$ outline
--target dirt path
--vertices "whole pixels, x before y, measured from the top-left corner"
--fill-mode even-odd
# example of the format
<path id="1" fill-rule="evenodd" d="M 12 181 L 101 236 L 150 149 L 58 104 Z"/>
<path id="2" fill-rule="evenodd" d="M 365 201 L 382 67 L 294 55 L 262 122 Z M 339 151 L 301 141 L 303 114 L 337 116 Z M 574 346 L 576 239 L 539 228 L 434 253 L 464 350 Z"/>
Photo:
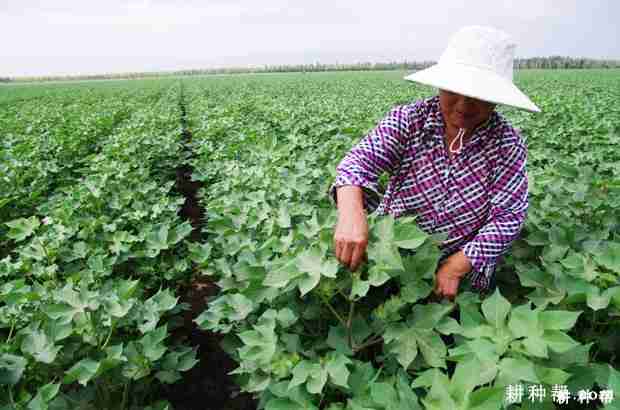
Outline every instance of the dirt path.
<path id="1" fill-rule="evenodd" d="M 198 276 L 197 272 L 187 289 L 181 290 L 181 301 L 189 304 L 191 308 L 184 317 L 184 326 L 173 337 L 186 339 L 189 345 L 198 347 L 197 357 L 199 361 L 192 369 L 184 373 L 180 381 L 166 388 L 163 397 L 171 403 L 175 410 L 256 410 L 256 404 L 249 394 L 241 394 L 239 388 L 228 374 L 238 366 L 220 347 L 221 336 L 198 329 L 193 320 L 207 308 L 208 299 L 216 295 L 219 289 L 209 278 Z M 197 195 L 203 183 L 191 180 L 193 169 L 189 164 L 183 164 L 176 169 L 176 190 L 186 198 L 180 212 L 181 217 L 190 221 L 194 229 L 189 240 L 202 243 L 207 237 L 201 232 L 204 224 L 205 211 L 200 205 Z M 181 122 L 183 129 L 181 137 L 185 143 L 184 158 L 192 158 L 191 148 L 192 134 L 188 124 L 185 97 L 182 89 L 180 98 Z"/>

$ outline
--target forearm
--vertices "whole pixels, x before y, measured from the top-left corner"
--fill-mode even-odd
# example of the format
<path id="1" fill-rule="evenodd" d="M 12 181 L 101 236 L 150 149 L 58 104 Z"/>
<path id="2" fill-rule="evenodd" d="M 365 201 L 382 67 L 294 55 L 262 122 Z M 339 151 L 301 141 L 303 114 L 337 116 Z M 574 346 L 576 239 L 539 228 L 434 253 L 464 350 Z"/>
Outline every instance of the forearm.
<path id="1" fill-rule="evenodd" d="M 368 243 L 368 225 L 366 212 L 364 208 L 364 201 L 362 188 L 355 186 L 343 186 L 337 189 L 338 205 L 338 220 L 334 235 L 334 242 L 336 258 L 344 265 L 355 271 L 362 262 L 365 254 Z"/>
<path id="2" fill-rule="evenodd" d="M 342 186 L 337 188 L 336 187 L 337 205 L 339 214 L 345 213 L 358 212 L 364 212 L 364 200 L 363 189 L 358 186 Z"/>

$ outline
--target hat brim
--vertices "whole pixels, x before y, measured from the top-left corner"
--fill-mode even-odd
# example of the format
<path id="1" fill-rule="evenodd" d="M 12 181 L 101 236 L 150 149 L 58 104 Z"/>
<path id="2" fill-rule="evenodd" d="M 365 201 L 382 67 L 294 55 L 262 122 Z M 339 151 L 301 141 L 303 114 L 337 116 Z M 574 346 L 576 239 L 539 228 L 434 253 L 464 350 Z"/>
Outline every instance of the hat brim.
<path id="1" fill-rule="evenodd" d="M 542 111 L 523 93 L 511 82 L 488 70 L 456 63 L 444 64 L 440 63 L 404 77 L 407 80 L 435 87 L 492 103 L 502 104 L 533 112 Z"/>

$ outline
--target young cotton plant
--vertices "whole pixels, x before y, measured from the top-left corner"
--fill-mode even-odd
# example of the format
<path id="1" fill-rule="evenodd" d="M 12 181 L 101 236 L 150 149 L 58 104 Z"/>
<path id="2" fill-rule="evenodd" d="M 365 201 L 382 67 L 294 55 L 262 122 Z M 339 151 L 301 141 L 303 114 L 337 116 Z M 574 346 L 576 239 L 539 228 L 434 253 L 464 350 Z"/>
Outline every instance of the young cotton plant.
<path id="1" fill-rule="evenodd" d="M 190 223 L 179 221 L 177 214 L 183 199 L 169 193 L 174 183 L 159 167 L 168 168 L 179 148 L 177 110 L 171 99 L 176 91 L 170 90 L 155 107 L 144 106 L 100 146 L 76 172 L 80 183 L 59 188 L 37 204 L 37 214 L 4 222 L 10 241 L 6 256 L 0 258 L 0 333 L 3 341 L 0 346 L 0 404 L 21 408 L 75 408 L 74 399 L 97 404 L 97 408 L 125 408 L 130 405 L 145 405 L 148 394 L 161 385 L 177 382 L 181 374 L 195 364 L 195 350 L 178 345 L 172 337 L 173 317 L 185 309 L 169 289 L 162 289 L 162 285 L 187 273 L 190 265 L 176 254 L 183 254 L 183 240 L 191 231 Z"/>
<path id="2" fill-rule="evenodd" d="M 435 328 L 443 316 L 453 309 L 454 304 L 413 305 L 431 293 L 434 273 L 440 254 L 436 240 L 419 229 L 411 218 L 395 220 L 391 217 L 370 217 L 371 242 L 368 251 L 368 261 L 359 272 L 352 273 L 338 265 L 331 248 L 334 217 L 333 211 L 322 210 L 319 214 L 292 228 L 284 236 L 272 241 L 272 250 L 290 235 L 295 243 L 304 242 L 304 246 L 292 246 L 287 252 L 262 260 L 263 266 L 259 270 L 260 256 L 244 256 L 245 265 L 229 262 L 230 270 L 222 272 L 223 280 L 239 283 L 242 278 L 249 284 L 241 288 L 230 288 L 210 303 L 210 308 L 195 320 L 202 328 L 231 334 L 225 346 L 240 364 L 234 373 L 239 375 L 245 390 L 263 394 L 269 408 L 289 400 L 306 403 L 337 402 L 340 396 L 353 395 L 348 381 L 351 371 L 368 361 L 384 362 L 389 368 L 386 375 L 390 377 L 408 367 L 419 350 L 426 366 L 445 366 L 446 349 Z M 292 397 L 283 397 L 282 382 Z M 415 327 L 413 333 L 405 331 L 412 323 Z M 385 357 L 381 357 L 381 345 L 385 343 Z"/>
<path id="3" fill-rule="evenodd" d="M 209 308 L 196 321 L 202 328 L 230 334 L 225 340 L 225 348 L 240 364 L 234 372 L 245 391 L 257 393 L 266 409 L 386 409 L 399 408 L 460 409 L 464 410 L 490 408 L 499 404 L 503 390 L 508 384 L 523 382 L 549 385 L 568 382 L 572 374 L 563 369 L 558 356 L 583 347 L 566 334 L 581 312 L 535 309 L 529 304 L 514 306 L 498 292 L 482 301 L 475 293 L 462 292 L 455 302 L 431 303 L 428 298 L 432 291 L 435 270 L 441 254 L 436 239 L 422 232 L 411 218 L 371 217 L 368 262 L 354 274 L 337 264 L 330 247 L 333 215 L 321 213 L 316 217 L 294 226 L 283 235 L 293 238 L 288 252 L 274 255 L 259 269 L 260 254 L 249 264 L 250 256 L 243 254 L 246 265 L 235 263 L 225 274 L 233 283 L 243 279 L 248 285 L 242 288 L 230 288 L 211 303 Z M 355 380 L 364 372 L 373 374 L 361 389 Z M 459 309 L 460 322 L 448 314 Z M 272 240 L 274 250 L 286 238 Z M 316 227 L 309 238 L 304 235 L 312 226 Z M 454 337 L 454 344 L 447 343 L 445 336 Z M 304 246 L 295 246 L 304 239 Z"/>
<path id="4" fill-rule="evenodd" d="M 173 345 L 167 326 L 167 317 L 179 311 L 178 299 L 168 290 L 163 290 L 144 300 L 145 290 L 137 280 L 109 280 L 100 285 L 79 285 L 69 282 L 61 288 L 51 290 L 25 284 L 23 280 L 16 280 L 1 286 L 0 326 L 4 327 L 6 318 L 11 325 L 8 338 L 0 346 L 0 385 L 12 395 L 14 390 L 20 394 L 13 401 L 34 408 L 45 408 L 53 402 L 58 409 L 71 408 L 70 404 L 61 404 L 75 396 L 92 393 L 92 400 L 97 401 L 102 408 L 109 408 L 134 381 L 157 381 L 171 384 L 180 378 L 180 373 L 194 366 L 196 352 L 191 348 Z M 27 324 L 17 321 L 16 313 L 29 320 Z M 33 383 L 32 380 L 46 381 L 45 385 Z"/>

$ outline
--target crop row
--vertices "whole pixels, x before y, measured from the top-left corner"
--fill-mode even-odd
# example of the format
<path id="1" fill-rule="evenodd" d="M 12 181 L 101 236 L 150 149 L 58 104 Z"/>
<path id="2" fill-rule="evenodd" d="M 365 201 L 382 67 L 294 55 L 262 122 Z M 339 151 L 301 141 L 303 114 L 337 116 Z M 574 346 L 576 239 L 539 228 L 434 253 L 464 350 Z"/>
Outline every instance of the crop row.
<path id="1" fill-rule="evenodd" d="M 9 105 L 0 112 L 0 128 L 3 134 L 0 153 L 0 173 L 4 190 L 0 193 L 0 238 L 6 238 L 6 222 L 33 214 L 36 207 L 57 189 L 74 184 L 80 176 L 80 168 L 85 167 L 93 154 L 99 151 L 109 135 L 142 104 L 150 104 L 158 100 L 159 95 L 157 91 L 146 89 L 137 94 L 130 90 L 126 90 L 107 93 L 86 93 L 82 90 L 73 90 L 37 100 L 35 104 L 29 99 Z M 0 260 L 9 252 L 5 240 L 0 240 Z"/>
<path id="2" fill-rule="evenodd" d="M 134 96 L 123 93 L 111 95 L 91 113 L 86 107 L 64 110 L 74 115 L 64 120 L 52 112 L 30 131 L 39 136 L 45 126 L 54 137 L 48 156 L 40 149 L 34 151 L 32 163 L 12 162 L 8 167 L 16 175 L 29 171 L 42 190 L 34 207 L 20 210 L 31 214 L 8 222 L 8 255 L 0 261 L 0 336 L 0 384 L 4 390 L 0 403 L 19 408 L 144 408 L 162 383 L 172 383 L 195 364 L 195 351 L 170 337 L 177 324 L 176 318 L 183 308 L 175 294 L 176 285 L 187 278 L 190 268 L 185 239 L 193 229 L 177 215 L 184 198 L 174 192 L 175 169 L 181 154 L 181 114 L 179 108 L 179 85 L 175 84 L 147 89 Z M 42 173 L 63 158 L 67 159 L 60 167 L 53 189 L 44 190 L 50 179 Z M 44 145 L 34 137 L 28 139 L 20 134 L 23 143 L 36 148 Z M 13 190 L 24 203 L 29 203 L 26 191 Z M 90 103 L 87 95 L 82 103 Z"/>

